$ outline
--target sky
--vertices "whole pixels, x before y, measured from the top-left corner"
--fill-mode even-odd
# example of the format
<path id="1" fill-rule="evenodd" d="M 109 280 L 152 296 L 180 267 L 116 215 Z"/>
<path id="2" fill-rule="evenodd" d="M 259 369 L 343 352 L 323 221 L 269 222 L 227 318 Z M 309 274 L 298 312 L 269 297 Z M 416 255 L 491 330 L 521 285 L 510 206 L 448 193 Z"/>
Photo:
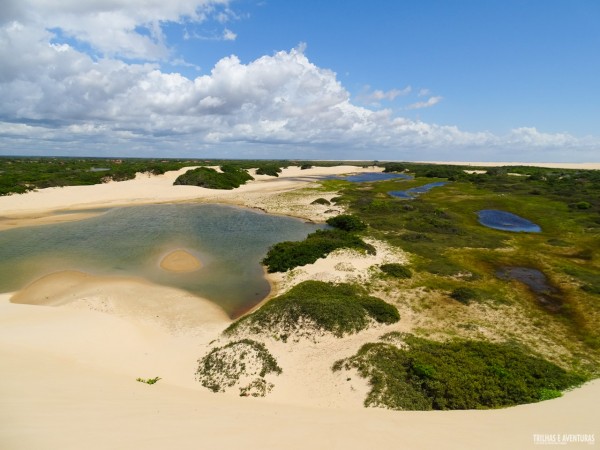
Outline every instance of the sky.
<path id="1" fill-rule="evenodd" d="M 185 158 L 269 158 L 440 161 L 600 162 L 600 1 L 591 0 L 168 0 L 2 0 L 0 11 L 0 155 L 38 155 Z"/>

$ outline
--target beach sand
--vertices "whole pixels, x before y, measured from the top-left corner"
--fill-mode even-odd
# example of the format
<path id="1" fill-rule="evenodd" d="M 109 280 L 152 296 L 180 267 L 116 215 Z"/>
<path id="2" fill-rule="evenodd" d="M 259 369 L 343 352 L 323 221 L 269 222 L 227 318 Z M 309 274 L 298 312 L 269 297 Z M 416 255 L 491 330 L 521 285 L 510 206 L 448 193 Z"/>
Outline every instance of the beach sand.
<path id="1" fill-rule="evenodd" d="M 218 306 L 183 291 L 132 278 L 102 277 L 74 271 L 51 273 L 16 293 L 0 293 L 0 449 L 132 449 L 242 449 L 391 449 L 540 448 L 533 439 L 551 439 L 557 435 L 591 435 L 600 439 L 600 381 L 594 381 L 551 401 L 491 411 L 401 412 L 361 407 L 367 384 L 354 376 L 351 387 L 330 370 L 331 361 L 351 355 L 365 342 L 372 341 L 386 331 L 377 328 L 347 339 L 326 338 L 317 344 L 308 340 L 287 345 L 281 342 L 271 348 L 283 370 L 271 395 L 264 399 L 242 398 L 234 394 L 213 394 L 194 379 L 198 361 L 231 321 Z M 34 225 L 53 220 L 55 210 L 78 210 L 70 219 L 78 219 L 82 209 L 119 205 L 182 201 L 222 202 L 266 209 L 272 204 L 277 213 L 292 215 L 304 201 L 303 216 L 323 217 L 321 206 L 308 207 L 313 197 L 295 199 L 299 204 L 286 207 L 269 199 L 311 186 L 315 176 L 357 171 L 352 167 L 308 169 L 289 168 L 277 179 L 263 177 L 234 191 L 220 192 L 186 186 L 172 186 L 176 172 L 154 177 L 142 175 L 131 181 L 94 186 L 55 188 L 0 199 L 0 211 L 8 227 Z M 295 273 L 296 279 L 273 279 L 281 292 L 302 279 L 348 280 L 366 278 L 369 265 L 402 260 L 405 255 L 380 246 L 377 257 L 362 257 L 343 251 Z M 154 386 L 136 382 L 136 378 L 162 377 Z M 587 444 L 568 443 L 567 448 L 580 448 Z"/>

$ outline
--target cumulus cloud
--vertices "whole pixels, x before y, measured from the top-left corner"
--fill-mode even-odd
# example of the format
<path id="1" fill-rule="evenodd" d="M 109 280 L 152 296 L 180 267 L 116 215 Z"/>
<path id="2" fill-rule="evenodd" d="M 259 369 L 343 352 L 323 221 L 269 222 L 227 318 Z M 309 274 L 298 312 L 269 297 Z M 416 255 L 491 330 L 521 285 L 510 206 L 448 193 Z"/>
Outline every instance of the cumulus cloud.
<path id="1" fill-rule="evenodd" d="M 518 128 L 502 138 L 487 132 L 467 132 L 453 126 L 437 125 L 398 116 L 389 109 L 375 109 L 355 104 L 333 71 L 317 66 L 306 56 L 304 43 L 289 51 L 280 51 L 243 64 L 236 56 L 222 57 L 209 72 L 192 79 L 175 72 L 167 74 L 153 59 L 169 49 L 158 25 L 163 20 L 181 20 L 185 16 L 198 20 L 226 1 L 177 0 L 164 5 L 162 1 L 143 1 L 148 8 L 140 8 L 140 0 L 87 1 L 27 0 L 16 2 L 10 0 L 0 19 L 0 61 L 0 152 L 33 153 L 48 150 L 55 153 L 86 152 L 98 154 L 148 155 L 157 150 L 164 156 L 197 155 L 199 151 L 212 151 L 211 156 L 226 156 L 228 151 L 260 149 L 262 157 L 326 156 L 308 153 L 313 149 L 344 150 L 343 157 L 375 155 L 380 158 L 399 159 L 410 157 L 424 159 L 423 148 L 439 157 L 446 152 L 454 159 L 458 148 L 476 153 L 480 149 L 581 147 L 582 141 L 565 134 L 544 134 L 533 128 Z M 38 15 L 45 13 L 54 18 L 48 22 L 81 36 L 87 31 L 94 46 L 109 49 L 100 56 L 90 55 L 67 43 L 57 43 L 51 28 L 40 24 L 22 4 L 33 7 Z M 93 16 L 110 15 L 113 25 L 126 34 L 142 24 L 149 30 L 138 41 L 122 38 L 125 43 L 110 42 L 95 31 L 73 23 L 80 12 L 83 24 L 90 24 Z M 367 91 L 373 101 L 391 101 L 412 91 L 409 86 L 403 89 Z M 145 55 L 145 63 L 131 63 L 115 57 L 127 53 Z M 419 107 L 433 106 L 442 99 L 432 96 Z M 187 63 L 174 60 L 171 65 Z"/>
<path id="2" fill-rule="evenodd" d="M 420 102 L 416 102 L 411 104 L 406 107 L 408 109 L 418 109 L 427 108 L 435 105 L 439 103 L 443 98 L 444 97 L 438 96 L 433 96 L 428 99 L 428 100 Z"/>
<path id="3" fill-rule="evenodd" d="M 394 101 L 398 97 L 408 95 L 412 90 L 412 86 L 407 86 L 402 89 L 391 89 L 387 91 L 379 90 L 372 90 L 370 86 L 366 85 L 356 97 L 356 101 L 360 104 L 372 107 L 380 107 L 383 101 L 390 102 Z"/>
<path id="4" fill-rule="evenodd" d="M 58 30 L 64 35 L 87 44 L 104 55 L 147 60 L 158 60 L 166 58 L 170 53 L 162 29 L 162 24 L 169 22 L 183 23 L 204 21 L 209 15 L 214 13 L 217 20 L 226 20 L 227 14 L 217 8 L 226 8 L 230 0 L 85 0 L 3 0 L 2 12 L 0 16 L 1 23 L 5 24 L 14 21 L 21 23 L 34 24 L 41 28 Z M 232 37 L 231 31 L 227 36 Z"/>

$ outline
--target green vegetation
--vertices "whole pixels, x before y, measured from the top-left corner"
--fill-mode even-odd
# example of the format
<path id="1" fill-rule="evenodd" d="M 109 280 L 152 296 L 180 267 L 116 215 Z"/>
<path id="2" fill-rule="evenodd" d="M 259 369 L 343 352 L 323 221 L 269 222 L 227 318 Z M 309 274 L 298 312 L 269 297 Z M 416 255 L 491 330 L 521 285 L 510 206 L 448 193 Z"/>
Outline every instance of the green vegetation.
<path id="1" fill-rule="evenodd" d="M 516 167 L 488 169 L 486 174 L 464 172 L 463 167 L 407 163 L 395 163 L 387 169 L 407 171 L 416 177 L 412 180 L 394 180 L 340 185 L 340 200 L 349 212 L 368 224 L 368 234 L 410 253 L 413 272 L 418 273 L 412 285 L 448 292 L 463 287 L 473 289 L 478 301 L 508 304 L 535 305 L 535 297 L 524 295 L 518 285 L 499 282 L 494 272 L 503 266 L 530 267 L 541 271 L 552 280 L 560 279 L 562 283 L 570 283 L 571 288 L 562 290 L 566 307 L 558 313 L 556 319 L 570 328 L 568 341 L 584 342 L 593 349 L 600 350 L 600 335 L 593 325 L 600 317 L 600 304 L 591 297 L 598 294 L 600 270 L 600 172 Z M 497 209 L 515 213 L 540 225 L 543 233 L 536 234 L 503 232 L 479 225 L 476 212 L 482 209 Z M 434 181 L 456 180 L 411 201 L 391 197 L 387 192 L 415 187 Z M 474 299 L 466 299 L 459 290 L 455 295 L 466 302 Z M 536 310 L 530 310 L 532 317 L 537 315 Z"/>
<path id="2" fill-rule="evenodd" d="M 262 264 L 266 266 L 269 273 L 278 272 L 284 272 L 290 269 L 308 264 L 314 263 L 317 259 L 325 257 L 334 250 L 341 248 L 350 248 L 368 252 L 369 253 L 375 253 L 375 248 L 352 233 L 336 229 L 319 230 L 308 235 L 304 241 L 287 241 L 276 244 L 269 249 L 267 256 L 263 259 Z"/>
<path id="3" fill-rule="evenodd" d="M 311 202 L 311 204 L 316 205 L 331 205 L 331 202 L 324 198 L 318 198 Z"/>
<path id="4" fill-rule="evenodd" d="M 232 165 L 222 165 L 220 173 L 213 168 L 203 167 L 190 170 L 178 177 L 173 184 L 178 185 L 190 185 L 214 189 L 233 189 L 238 187 L 248 181 L 254 178 L 244 170 Z"/>
<path id="5" fill-rule="evenodd" d="M 353 215 L 343 214 L 327 219 L 327 224 L 335 228 L 350 232 L 357 232 L 366 230 L 367 226 L 361 219 Z"/>
<path id="6" fill-rule="evenodd" d="M 176 159 L 106 158 L 30 157 L 6 157 L 0 156 L 0 195 L 6 195 L 50 187 L 99 184 L 108 181 L 121 181 L 135 178 L 136 173 L 149 173 L 157 175 L 169 171 L 191 166 L 232 166 L 240 170 L 263 167 L 270 172 L 274 170 L 278 174 L 281 167 L 296 165 L 306 168 L 314 166 L 333 166 L 341 164 L 349 164 L 342 161 L 319 161 L 315 162 L 278 160 L 270 161 L 262 160 Z M 372 162 L 351 162 L 356 166 L 369 166 Z"/>
<path id="7" fill-rule="evenodd" d="M 270 165 L 263 165 L 257 168 L 256 173 L 258 175 L 266 175 L 276 177 L 278 177 L 282 170 L 278 165 L 272 164 L 268 164 Z"/>
<path id="8" fill-rule="evenodd" d="M 136 381 L 152 385 L 158 382 L 161 378 L 160 377 L 156 377 L 154 378 L 150 378 L 146 379 L 142 378 L 137 378 Z"/>
<path id="9" fill-rule="evenodd" d="M 237 387 L 241 396 L 264 396 L 273 388 L 273 384 L 266 381 L 265 376 L 271 373 L 277 375 L 282 373 L 282 369 L 278 365 L 276 360 L 262 343 L 249 339 L 236 340 L 223 346 L 214 348 L 200 360 L 196 375 L 197 380 L 205 387 L 215 392 L 224 392 L 229 389 Z"/>
<path id="10" fill-rule="evenodd" d="M 469 287 L 464 286 L 460 286 L 452 291 L 450 295 L 452 298 L 464 304 L 469 304 L 473 300 L 478 298 L 478 293 L 473 289 Z"/>
<path id="11" fill-rule="evenodd" d="M 343 369 L 357 369 L 361 376 L 369 379 L 371 388 L 364 405 L 407 410 L 431 410 L 495 408 L 540 401 L 559 396 L 561 391 L 579 385 L 585 381 L 585 377 L 576 373 L 569 372 L 539 357 L 531 355 L 520 348 L 510 344 L 502 344 L 477 341 L 458 341 L 441 343 L 409 336 L 404 337 L 406 348 L 402 349 L 388 343 L 373 343 L 364 345 L 355 356 L 336 362 L 333 367 L 334 372 Z"/>
<path id="12" fill-rule="evenodd" d="M 109 181 L 120 181 L 133 179 L 138 172 L 158 175 L 171 170 L 177 170 L 186 166 L 197 165 L 196 162 L 187 160 L 121 159 L 75 158 L 22 158 L 0 157 L 0 195 L 7 195 L 15 193 L 22 193 L 36 189 L 77 185 L 90 185 L 103 183 Z"/>
<path id="13" fill-rule="evenodd" d="M 365 290 L 359 286 L 347 284 L 334 284 L 316 281 L 306 281 L 295 286 L 288 292 L 271 300 L 255 312 L 240 319 L 225 330 L 225 335 L 231 335 L 241 329 L 256 333 L 268 334 L 278 333 L 277 337 L 285 341 L 291 335 L 298 336 L 304 333 L 310 335 L 314 334 L 314 329 L 332 333 L 338 337 L 357 332 L 366 328 L 371 320 L 384 324 L 396 323 L 401 317 L 395 307 L 378 298 L 369 296 Z"/>
<path id="14" fill-rule="evenodd" d="M 314 263 L 317 259 L 325 257 L 334 250 L 341 248 L 349 248 L 364 251 L 375 255 L 376 249 L 371 245 L 366 243 L 354 233 L 366 229 L 366 225 L 356 216 L 348 215 L 340 215 L 327 220 L 328 224 L 336 229 L 318 230 L 310 235 L 303 241 L 287 241 L 279 243 L 270 248 L 262 263 L 266 266 L 269 273 L 278 272 L 284 272 L 299 266 Z"/>
<path id="15" fill-rule="evenodd" d="M 386 274 L 392 277 L 397 278 L 402 278 L 406 279 L 412 277 L 412 273 L 410 269 L 403 265 L 396 263 L 391 263 L 387 264 L 382 264 L 379 269 Z"/>

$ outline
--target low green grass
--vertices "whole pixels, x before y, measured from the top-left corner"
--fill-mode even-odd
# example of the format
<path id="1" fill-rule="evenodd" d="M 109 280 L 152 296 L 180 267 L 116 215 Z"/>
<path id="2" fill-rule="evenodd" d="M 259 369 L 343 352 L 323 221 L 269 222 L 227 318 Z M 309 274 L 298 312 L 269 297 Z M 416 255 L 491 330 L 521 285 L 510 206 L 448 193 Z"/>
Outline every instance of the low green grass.
<path id="1" fill-rule="evenodd" d="M 296 332 L 309 331 L 311 326 L 318 330 L 332 333 L 338 337 L 357 332 L 366 328 L 372 320 L 384 324 L 391 324 L 400 320 L 400 315 L 395 307 L 378 298 L 369 296 L 365 290 L 357 285 L 345 284 L 334 284 L 317 281 L 306 281 L 297 285 L 285 294 L 272 299 L 255 312 L 240 319 L 226 329 L 224 334 L 231 335 L 242 328 L 254 333 L 269 334 L 278 333 L 278 337 L 285 340 Z"/>
<path id="2" fill-rule="evenodd" d="M 559 396 L 561 391 L 579 385 L 586 381 L 586 377 L 577 373 L 567 371 L 560 367 L 511 344 L 476 341 L 455 341 L 442 343 L 405 335 L 403 339 L 408 348 L 401 348 L 385 342 L 366 344 L 352 357 L 336 362 L 333 367 L 334 372 L 343 369 L 357 369 L 360 376 L 368 379 L 371 388 L 364 405 L 404 410 L 431 410 L 496 408 L 541 401 Z M 384 339 L 391 343 L 395 339 Z"/>

